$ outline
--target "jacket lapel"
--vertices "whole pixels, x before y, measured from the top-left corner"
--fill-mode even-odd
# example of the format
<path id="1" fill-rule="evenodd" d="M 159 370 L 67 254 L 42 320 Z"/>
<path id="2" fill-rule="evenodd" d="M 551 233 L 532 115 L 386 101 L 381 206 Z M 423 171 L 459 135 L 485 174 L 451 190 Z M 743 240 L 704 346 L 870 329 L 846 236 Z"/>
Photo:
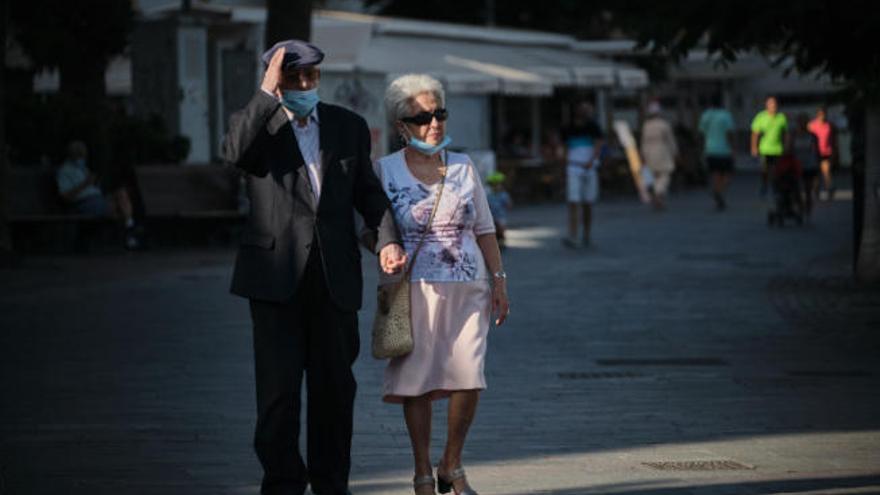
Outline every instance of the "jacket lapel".
<path id="1" fill-rule="evenodd" d="M 328 184 L 327 179 L 333 177 L 329 170 L 335 163 L 336 154 L 338 149 L 338 137 L 336 133 L 339 127 L 334 122 L 330 113 L 325 111 L 326 107 L 320 102 L 317 107 L 319 123 L 319 138 L 321 162 L 321 171 L 322 196 L 327 187 L 332 187 L 332 184 Z"/>

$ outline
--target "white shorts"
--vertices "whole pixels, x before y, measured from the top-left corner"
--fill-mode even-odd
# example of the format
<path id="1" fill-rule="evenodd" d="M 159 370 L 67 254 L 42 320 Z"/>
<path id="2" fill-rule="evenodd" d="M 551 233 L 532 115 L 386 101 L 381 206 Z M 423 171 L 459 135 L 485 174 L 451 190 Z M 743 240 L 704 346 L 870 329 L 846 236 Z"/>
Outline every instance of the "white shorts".
<path id="1" fill-rule="evenodd" d="M 568 203 L 582 203 L 593 204 L 597 202 L 599 197 L 599 177 L 597 172 L 593 169 L 588 169 L 578 166 L 567 166 L 567 192 L 566 197 Z"/>

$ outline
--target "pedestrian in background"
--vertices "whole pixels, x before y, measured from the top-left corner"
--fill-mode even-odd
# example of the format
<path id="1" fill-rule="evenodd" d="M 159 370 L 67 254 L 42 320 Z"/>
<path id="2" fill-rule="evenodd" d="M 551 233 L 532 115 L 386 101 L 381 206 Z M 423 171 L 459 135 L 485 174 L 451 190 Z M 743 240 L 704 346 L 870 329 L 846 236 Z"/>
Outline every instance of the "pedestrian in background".
<path id="1" fill-rule="evenodd" d="M 501 172 L 495 171 L 487 176 L 487 182 L 490 187 L 487 197 L 489 208 L 494 222 L 499 248 L 503 251 L 506 246 L 506 237 L 507 215 L 513 204 L 512 200 L 508 192 L 504 188 L 505 175 Z"/>
<path id="2" fill-rule="evenodd" d="M 136 233 L 136 226 L 133 214 L 132 202 L 126 188 L 122 186 L 114 188 L 106 197 L 100 186 L 100 180 L 88 166 L 88 150 L 84 142 L 76 140 L 68 144 L 66 160 L 56 170 L 56 184 L 62 200 L 71 206 L 76 213 L 100 217 L 117 217 L 123 222 L 124 234 L 124 248 L 129 249 L 137 249 L 142 245 Z"/>
<path id="3" fill-rule="evenodd" d="M 778 103 L 776 97 L 768 96 L 765 101 L 765 109 L 757 114 L 752 121 L 751 130 L 750 149 L 752 156 L 759 158 L 762 176 L 761 191 L 762 196 L 766 195 L 768 184 L 768 174 L 772 172 L 769 170 L 776 165 L 788 145 L 788 124 L 786 116 L 778 111 Z"/>
<path id="4" fill-rule="evenodd" d="M 820 140 L 810 129 L 809 117 L 805 114 L 799 114 L 796 121 L 796 125 L 791 135 L 791 150 L 796 160 L 800 162 L 804 202 L 804 219 L 809 220 L 811 216 L 815 194 L 818 191 L 821 153 Z"/>
<path id="5" fill-rule="evenodd" d="M 711 175 L 711 184 L 713 197 L 718 211 L 723 211 L 726 207 L 726 199 L 725 195 L 733 170 L 732 132 L 734 128 L 734 123 L 731 113 L 721 105 L 721 93 L 714 93 L 710 102 L 711 106 L 702 113 L 699 122 L 699 129 L 703 136 L 703 151 L 707 167 Z"/>
<path id="6" fill-rule="evenodd" d="M 836 150 L 836 131 L 833 125 L 827 119 L 826 107 L 820 107 L 817 111 L 814 119 L 809 122 L 809 130 L 817 137 L 820 157 L 820 165 L 825 193 L 825 198 L 829 201 L 833 199 L 834 191 L 831 168 L 833 155 Z"/>
<path id="7" fill-rule="evenodd" d="M 568 207 L 568 236 L 563 239 L 563 245 L 572 248 L 591 245 L 592 206 L 598 200 L 600 187 L 597 169 L 600 164 L 600 156 L 604 140 L 602 131 L 595 119 L 593 106 L 587 102 L 582 102 L 575 107 L 573 120 L 570 125 L 562 129 L 560 133 L 565 146 L 566 178 L 566 192 Z M 580 212 L 583 230 L 580 242 L 578 238 L 578 218 Z"/>
<path id="8" fill-rule="evenodd" d="M 678 154 L 678 149 L 672 128 L 668 122 L 661 116 L 661 107 L 659 102 L 655 100 L 649 103 L 647 110 L 647 118 L 643 124 L 641 132 L 640 145 L 644 165 L 652 172 L 653 182 L 651 189 L 652 204 L 656 210 L 662 210 L 666 208 L 666 199 L 672 175 L 675 169 L 675 160 Z"/>
<path id="9" fill-rule="evenodd" d="M 385 93 L 386 112 L 406 147 L 377 161 L 377 173 L 389 198 L 411 264 L 411 312 L 414 349 L 407 355 L 389 360 L 384 376 L 383 401 L 402 404 L 414 458 L 413 488 L 417 494 L 433 494 L 435 482 L 430 454 L 432 405 L 435 400 L 448 399 L 448 429 L 445 448 L 436 469 L 437 487 L 441 493 L 473 494 L 462 466 L 462 453 L 468 431 L 475 414 L 480 392 L 485 388 L 484 363 L 491 315 L 495 313 L 497 326 L 504 322 L 509 309 L 504 272 L 492 218 L 480 177 L 468 155 L 445 150 L 451 140 L 446 133 L 445 93 L 439 81 L 427 75 L 409 74 L 394 80 Z"/>

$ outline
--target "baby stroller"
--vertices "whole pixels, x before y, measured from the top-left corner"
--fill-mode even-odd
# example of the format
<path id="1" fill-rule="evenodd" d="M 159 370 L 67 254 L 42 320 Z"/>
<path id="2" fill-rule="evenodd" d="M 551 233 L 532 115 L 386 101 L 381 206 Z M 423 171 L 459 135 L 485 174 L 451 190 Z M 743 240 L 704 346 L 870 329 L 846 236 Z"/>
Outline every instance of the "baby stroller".
<path id="1" fill-rule="evenodd" d="M 770 173 L 773 196 L 773 203 L 768 211 L 767 221 L 769 226 L 784 226 L 786 219 L 793 219 L 796 225 L 803 225 L 804 208 L 800 192 L 800 186 L 802 178 L 802 168 L 797 159 L 791 153 L 782 156 L 769 172 Z"/>

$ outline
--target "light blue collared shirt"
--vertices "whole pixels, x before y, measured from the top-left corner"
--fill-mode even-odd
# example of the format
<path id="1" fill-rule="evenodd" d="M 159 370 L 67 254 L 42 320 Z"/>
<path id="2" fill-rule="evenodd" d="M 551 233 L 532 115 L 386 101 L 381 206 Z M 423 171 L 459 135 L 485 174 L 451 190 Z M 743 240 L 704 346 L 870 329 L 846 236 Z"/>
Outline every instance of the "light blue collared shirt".
<path id="1" fill-rule="evenodd" d="M 320 199 L 321 183 L 322 176 L 321 169 L 320 129 L 317 109 L 314 109 L 306 119 L 305 125 L 301 125 L 300 121 L 288 114 L 300 151 L 302 155 L 308 171 L 313 192 L 315 196 L 316 202 Z"/>

